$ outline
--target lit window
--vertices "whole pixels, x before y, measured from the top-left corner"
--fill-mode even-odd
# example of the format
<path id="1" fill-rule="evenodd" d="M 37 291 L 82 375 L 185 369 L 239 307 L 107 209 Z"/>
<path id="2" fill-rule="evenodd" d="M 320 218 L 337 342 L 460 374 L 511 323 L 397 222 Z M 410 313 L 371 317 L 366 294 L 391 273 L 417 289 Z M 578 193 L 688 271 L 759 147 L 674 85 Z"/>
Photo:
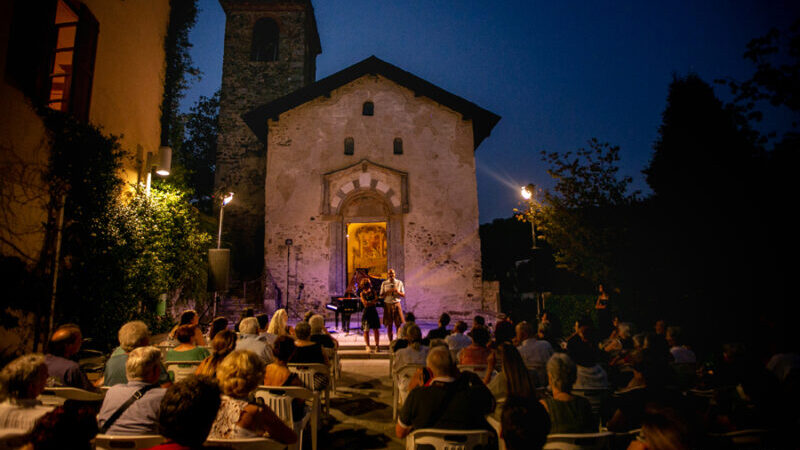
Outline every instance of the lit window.
<path id="1" fill-rule="evenodd" d="M 269 62 L 278 60 L 278 50 L 279 30 L 275 21 L 269 18 L 262 18 L 257 21 L 253 28 L 253 34 L 251 52 L 251 61 Z"/>
<path id="2" fill-rule="evenodd" d="M 364 103 L 362 109 L 362 115 L 367 116 L 373 116 L 374 114 L 374 106 L 373 102 L 369 101 L 365 102 Z"/>
<path id="3" fill-rule="evenodd" d="M 344 141 L 344 154 L 347 155 L 353 155 L 354 153 L 354 139 L 351 137 L 346 137 Z"/>

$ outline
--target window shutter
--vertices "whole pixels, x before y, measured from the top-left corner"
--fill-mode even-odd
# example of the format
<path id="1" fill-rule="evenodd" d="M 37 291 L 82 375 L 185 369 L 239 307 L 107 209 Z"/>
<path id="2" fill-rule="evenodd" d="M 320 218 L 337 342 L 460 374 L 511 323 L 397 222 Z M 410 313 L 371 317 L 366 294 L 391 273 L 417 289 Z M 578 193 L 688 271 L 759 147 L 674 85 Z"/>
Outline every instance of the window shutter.
<path id="1" fill-rule="evenodd" d="M 12 85 L 18 88 L 37 104 L 42 103 L 47 99 L 50 84 L 49 79 L 51 50 L 55 45 L 56 36 L 54 23 L 56 14 L 57 0 L 42 0 L 38 1 L 22 0 L 14 1 L 6 61 L 5 78 Z"/>
<path id="2" fill-rule="evenodd" d="M 81 5 L 75 43 L 75 50 L 73 58 L 73 71 L 71 91 L 70 110 L 77 119 L 88 122 L 96 51 L 99 28 L 99 23 L 90 11 L 85 5 Z"/>

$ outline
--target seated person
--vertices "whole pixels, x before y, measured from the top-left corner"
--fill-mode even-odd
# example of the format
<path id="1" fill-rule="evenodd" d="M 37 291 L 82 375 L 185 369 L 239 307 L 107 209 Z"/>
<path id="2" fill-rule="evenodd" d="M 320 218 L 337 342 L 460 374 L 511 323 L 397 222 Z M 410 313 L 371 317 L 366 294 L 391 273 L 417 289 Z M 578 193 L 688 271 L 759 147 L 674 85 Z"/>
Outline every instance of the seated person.
<path id="1" fill-rule="evenodd" d="M 552 397 L 546 397 L 540 401 L 547 411 L 551 421 L 551 433 L 585 433 L 598 430 L 598 419 L 594 417 L 590 402 L 585 398 L 571 394 L 572 387 L 577 377 L 577 369 L 575 364 L 566 354 L 558 353 L 552 356 L 547 364 L 547 371 L 549 386 L 552 392 Z"/>
<path id="2" fill-rule="evenodd" d="M 217 333 L 228 329 L 228 319 L 222 316 L 217 316 L 219 317 L 214 318 L 211 325 L 208 335 L 207 341 L 210 342 L 215 337 Z"/>
<path id="3" fill-rule="evenodd" d="M 319 343 L 323 348 L 334 349 L 338 348 L 338 341 L 330 335 L 325 327 L 324 317 L 318 314 L 314 314 L 310 318 L 308 322 L 311 328 L 311 334 L 310 339 L 312 342 Z"/>
<path id="4" fill-rule="evenodd" d="M 44 356 L 40 354 L 28 354 L 15 359 L 3 368 L 0 372 L 0 429 L 20 429 L 27 432 L 31 431 L 39 420 L 54 409 L 53 407 L 43 406 L 37 398 L 43 391 L 46 385 L 48 374 Z"/>
<path id="5" fill-rule="evenodd" d="M 529 322 L 523 321 L 516 325 L 516 339 L 518 343 L 517 348 L 526 366 L 535 368 L 544 372 L 548 361 L 554 352 L 552 345 L 548 341 L 538 339 L 533 327 Z"/>
<path id="6" fill-rule="evenodd" d="M 501 370 L 487 385 L 488 388 L 492 393 L 497 401 L 502 400 L 510 396 L 532 398 L 536 398 L 536 380 L 525 365 L 518 351 L 509 341 L 500 345 L 501 359 L 502 363 Z M 495 410 L 495 416 L 499 417 L 501 411 L 499 408 Z"/>
<path id="7" fill-rule="evenodd" d="M 482 429 L 493 431 L 491 427 L 486 421 L 485 416 L 494 410 L 494 399 L 491 393 L 477 376 L 471 372 L 458 373 L 447 349 L 440 345 L 430 350 L 426 359 L 426 365 L 433 375 L 427 386 L 417 387 L 411 391 L 400 412 L 395 430 L 398 438 L 404 438 L 414 430 L 429 428 L 464 430 Z"/>
<path id="8" fill-rule="evenodd" d="M 206 340 L 199 325 L 199 314 L 194 310 L 190 309 L 183 312 L 180 317 L 178 325 L 173 328 L 169 334 L 170 340 L 177 340 L 176 332 L 180 326 L 187 325 L 192 325 L 195 327 L 193 331 L 194 333 L 190 341 L 197 346 L 206 346 Z"/>
<path id="9" fill-rule="evenodd" d="M 235 350 L 224 359 L 217 369 L 217 380 L 222 392 L 220 408 L 209 434 L 209 438 L 222 439 L 230 439 L 266 436 L 285 444 L 291 444 L 297 441 L 297 436 L 269 407 L 248 402 L 249 394 L 264 380 L 265 366 L 262 359 L 248 350 Z"/>
<path id="10" fill-rule="evenodd" d="M 116 384 L 123 384 L 128 382 L 126 374 L 126 363 L 130 352 L 136 348 L 149 345 L 150 335 L 147 325 L 141 321 L 132 321 L 123 325 L 118 332 L 118 338 L 120 345 L 112 354 L 106 363 L 104 375 L 95 385 L 112 386 Z M 167 387 L 171 383 L 169 375 L 163 365 L 161 365 L 161 373 L 158 380 L 162 387 Z"/>
<path id="11" fill-rule="evenodd" d="M 266 386 L 290 386 L 303 387 L 303 384 L 296 373 L 290 371 L 287 365 L 289 360 L 295 351 L 295 341 L 288 336 L 281 336 L 275 341 L 274 354 L 275 358 L 274 362 L 266 367 L 263 383 Z M 303 399 L 294 398 L 292 402 L 292 410 L 295 421 L 300 420 L 305 414 L 305 403 Z"/>
<path id="12" fill-rule="evenodd" d="M 406 328 L 406 336 L 409 342 L 408 346 L 397 351 L 394 357 L 393 369 L 395 373 L 404 366 L 411 364 L 425 364 L 426 358 L 429 348 L 422 345 L 422 335 L 421 330 L 418 325 L 413 323 Z"/>
<path id="13" fill-rule="evenodd" d="M 396 352 L 399 350 L 408 346 L 407 331 L 410 326 L 415 324 L 416 319 L 413 312 L 409 312 L 404 315 L 405 320 L 398 330 L 397 340 L 390 342 L 390 348 L 392 352 Z"/>
<path id="14" fill-rule="evenodd" d="M 534 398 L 510 396 L 504 404 L 500 416 L 501 427 L 500 436 L 503 440 L 507 450 L 538 450 L 543 448 L 551 428 L 550 419 L 545 409 Z"/>
<path id="15" fill-rule="evenodd" d="M 236 350 L 247 350 L 252 352 L 258 356 L 263 361 L 265 365 L 271 363 L 274 359 L 271 348 L 268 344 L 265 339 L 259 336 L 259 327 L 258 320 L 254 317 L 245 317 L 239 324 L 239 339 L 236 344 Z"/>
<path id="16" fill-rule="evenodd" d="M 674 362 L 677 364 L 696 364 L 696 356 L 694 352 L 686 346 L 682 340 L 682 333 L 680 327 L 674 326 L 667 327 L 666 338 L 667 342 L 670 348 L 670 353 L 672 354 Z"/>
<path id="17" fill-rule="evenodd" d="M 209 351 L 204 347 L 200 347 L 194 344 L 193 340 L 197 327 L 193 325 L 180 325 L 174 334 L 179 343 L 177 346 L 167 351 L 165 361 L 171 362 L 176 361 L 202 361 L 210 355 Z"/>
<path id="18" fill-rule="evenodd" d="M 295 336 L 296 334 L 295 345 L 296 349 L 289 362 L 294 363 L 315 363 L 328 364 L 327 358 L 322 351 L 322 346 L 318 343 L 310 340 L 311 334 L 311 326 L 306 322 L 299 322 L 295 328 Z"/>
<path id="19" fill-rule="evenodd" d="M 451 318 L 446 312 L 442 313 L 438 321 L 438 327 L 429 331 L 425 339 L 429 340 L 434 339 L 444 339 L 450 334 L 450 330 L 446 328 L 450 322 Z"/>
<path id="20" fill-rule="evenodd" d="M 234 350 L 237 342 L 237 336 L 235 332 L 231 330 L 225 329 L 215 335 L 211 342 L 211 355 L 205 358 L 195 371 L 195 375 L 199 375 L 216 378 L 216 369 L 223 359 Z"/>
<path id="21" fill-rule="evenodd" d="M 255 316 L 259 326 L 259 336 L 271 349 L 273 346 L 277 335 L 272 334 L 267 331 L 269 326 L 269 317 L 267 313 L 263 313 Z"/>
<path id="22" fill-rule="evenodd" d="M 46 450 L 67 448 L 66 442 L 70 450 L 94 450 L 95 446 L 93 440 L 97 434 L 98 430 L 96 418 L 97 409 L 82 402 L 67 401 L 39 419 L 27 439 L 29 443 L 20 449 L 27 450 Z"/>
<path id="23" fill-rule="evenodd" d="M 628 450 L 669 449 L 677 450 L 699 448 L 691 426 L 681 415 L 678 411 L 670 408 L 649 407 L 641 420 L 641 429 L 637 437 L 628 445 Z"/>
<path id="24" fill-rule="evenodd" d="M 488 329 L 482 326 L 478 326 L 472 330 L 471 335 L 472 343 L 461 351 L 458 355 L 458 364 L 463 365 L 487 365 L 487 360 L 491 350 L 487 347 L 490 337 Z"/>
<path id="25" fill-rule="evenodd" d="M 49 353 L 45 355 L 45 361 L 49 373 L 48 385 L 55 386 L 73 387 L 94 392 L 95 388 L 89 381 L 77 362 L 71 359 L 80 349 L 82 342 L 82 336 L 79 327 L 73 324 L 68 324 L 60 327 L 54 332 L 48 345 Z"/>
<path id="26" fill-rule="evenodd" d="M 449 348 L 453 357 L 453 360 L 457 360 L 457 356 L 460 351 L 470 345 L 472 341 L 470 337 L 465 335 L 467 328 L 467 324 L 462 321 L 458 321 L 455 325 L 453 332 L 444 339 Z"/>
<path id="27" fill-rule="evenodd" d="M 116 384 L 107 391 L 100 411 L 97 417 L 100 434 L 121 435 L 156 434 L 160 404 L 167 389 L 159 387 L 158 383 L 161 372 L 161 352 L 155 346 L 137 347 L 128 354 L 126 362 L 126 374 L 128 382 L 123 384 Z M 117 415 L 117 410 L 122 411 L 121 415 Z M 128 404 L 130 399 L 135 399 L 132 403 Z"/>
<path id="28" fill-rule="evenodd" d="M 632 325 L 626 321 L 616 324 L 614 336 L 606 340 L 603 344 L 602 348 L 604 352 L 608 353 L 610 357 L 616 357 L 622 353 L 633 349 L 632 330 Z"/>
<path id="29" fill-rule="evenodd" d="M 192 376 L 173 385 L 166 392 L 162 400 L 158 420 L 158 433 L 166 438 L 164 443 L 151 449 L 155 450 L 181 450 L 202 449 L 205 441 L 216 418 L 221 403 L 220 390 L 216 382 L 212 378 Z"/>
<path id="30" fill-rule="evenodd" d="M 598 346 L 594 337 L 594 332 L 591 319 L 587 318 L 583 318 L 576 322 L 576 332 L 567 340 L 567 353 L 577 366 L 577 381 L 573 387 L 576 389 L 601 389 L 609 387 L 606 373 L 599 363 Z"/>

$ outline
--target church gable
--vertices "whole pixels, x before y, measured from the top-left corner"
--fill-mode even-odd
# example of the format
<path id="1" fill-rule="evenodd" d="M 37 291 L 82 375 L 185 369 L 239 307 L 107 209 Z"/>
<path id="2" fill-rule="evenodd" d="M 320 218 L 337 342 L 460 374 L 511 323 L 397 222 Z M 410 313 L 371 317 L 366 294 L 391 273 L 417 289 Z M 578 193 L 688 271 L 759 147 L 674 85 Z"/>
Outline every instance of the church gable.
<path id="1" fill-rule="evenodd" d="M 366 159 L 356 164 L 324 175 L 323 179 L 324 187 L 323 214 L 343 215 L 342 207 L 350 198 L 363 192 L 371 192 L 381 196 L 392 209 L 391 214 L 399 214 L 408 211 L 407 179 L 408 174 L 375 164 Z"/>

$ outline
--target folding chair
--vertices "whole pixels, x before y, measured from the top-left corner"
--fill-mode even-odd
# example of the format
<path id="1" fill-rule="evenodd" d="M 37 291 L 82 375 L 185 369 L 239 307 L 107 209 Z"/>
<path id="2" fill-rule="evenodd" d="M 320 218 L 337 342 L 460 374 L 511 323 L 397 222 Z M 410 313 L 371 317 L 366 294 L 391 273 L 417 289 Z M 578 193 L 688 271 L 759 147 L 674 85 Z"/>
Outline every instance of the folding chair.
<path id="1" fill-rule="evenodd" d="M 470 450 L 480 446 L 487 446 L 491 437 L 491 433 L 487 430 L 457 430 L 435 429 L 421 429 L 413 432 L 406 437 L 406 450 L 416 450 L 419 445 L 431 445 L 437 450 Z"/>
<path id="2" fill-rule="evenodd" d="M 589 433 L 578 433 L 552 434 L 548 435 L 544 448 L 550 450 L 611 450 L 614 433 L 606 431 L 605 432 Z"/>
<path id="3" fill-rule="evenodd" d="M 288 449 L 288 446 L 272 439 L 260 437 L 255 438 L 221 439 L 207 439 L 204 446 L 230 448 L 236 450 L 284 450 Z"/>
<path id="4" fill-rule="evenodd" d="M 146 449 L 161 444 L 165 438 L 159 435 L 110 435 L 98 434 L 95 438 L 95 450 L 127 449 Z"/>
<path id="5" fill-rule="evenodd" d="M 497 417 L 493 413 L 489 413 L 486 417 L 487 422 L 490 424 L 495 431 L 499 438 L 501 431 L 501 424 Z M 502 398 L 497 400 L 495 410 L 495 412 L 501 412 L 504 404 L 507 398 Z M 506 450 L 505 442 L 501 439 L 499 439 L 498 450 Z"/>
<path id="6" fill-rule="evenodd" d="M 407 387 L 411 378 L 418 369 L 426 367 L 422 364 L 408 364 L 398 369 L 397 372 L 392 375 L 393 387 L 393 395 L 392 399 L 393 413 L 392 420 L 396 422 L 399 407 L 402 405 L 408 393 Z"/>
<path id="7" fill-rule="evenodd" d="M 302 450 L 303 435 L 306 424 L 310 426 L 312 437 L 312 450 L 317 450 L 319 423 L 319 393 L 303 387 L 291 386 L 266 386 L 262 385 L 257 388 L 254 394 L 257 399 L 263 399 L 265 404 L 271 408 L 288 426 L 293 428 L 298 435 L 297 449 Z M 301 418 L 293 417 L 291 402 L 295 397 L 304 400 L 308 406 L 307 414 Z"/>
<path id="8" fill-rule="evenodd" d="M 329 415 L 330 403 L 331 382 L 330 379 L 330 370 L 327 365 L 319 363 L 288 363 L 287 365 L 290 371 L 296 373 L 304 386 L 310 390 L 319 392 L 314 385 L 314 374 L 318 373 L 327 376 L 329 379 L 328 383 L 324 390 L 324 410 L 326 415 Z"/>
<path id="9" fill-rule="evenodd" d="M 174 382 L 178 382 L 194 374 L 198 367 L 203 361 L 167 361 L 164 363 Z"/>

